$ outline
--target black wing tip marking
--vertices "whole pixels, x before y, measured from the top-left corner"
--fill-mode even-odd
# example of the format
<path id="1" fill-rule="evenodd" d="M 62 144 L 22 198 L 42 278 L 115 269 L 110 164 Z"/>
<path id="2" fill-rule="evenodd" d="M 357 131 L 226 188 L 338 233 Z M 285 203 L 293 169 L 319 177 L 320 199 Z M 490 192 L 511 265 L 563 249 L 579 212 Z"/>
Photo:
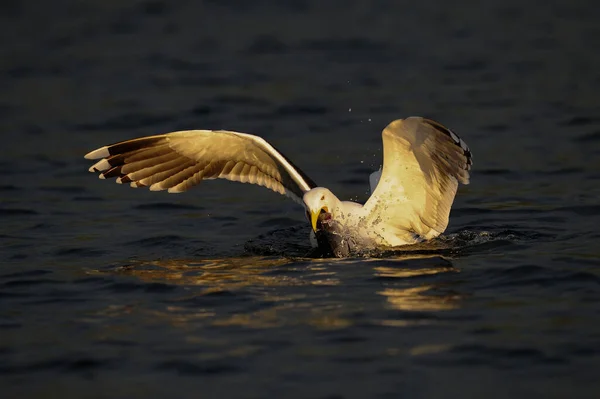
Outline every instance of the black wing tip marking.
<path id="1" fill-rule="evenodd" d="M 151 136 L 136 138 L 115 143 L 105 146 L 86 154 L 86 159 L 102 159 L 90 168 L 90 172 L 99 173 L 99 177 L 102 179 L 112 178 L 116 177 L 118 183 L 129 183 L 133 181 L 127 177 L 127 175 L 122 173 L 122 168 L 125 163 L 125 158 L 129 156 L 151 148 L 164 140 L 164 136 Z M 99 170 L 95 166 L 104 161 L 105 168 Z"/>
<path id="2" fill-rule="evenodd" d="M 468 146 L 454 131 L 438 122 L 434 120 L 426 118 L 422 118 L 424 122 L 431 126 L 440 132 L 444 134 L 452 139 L 455 145 L 459 146 L 462 150 L 464 155 L 466 158 L 466 165 L 465 170 L 470 170 L 473 164 L 472 158 L 472 154 Z"/>
<path id="3" fill-rule="evenodd" d="M 106 158 L 119 155 L 126 154 L 136 151 L 143 148 L 150 147 L 160 142 L 165 139 L 165 135 L 161 135 L 157 136 L 149 136 L 127 140 L 115 143 L 99 148 L 88 153 L 83 157 L 89 160 L 97 159 Z"/>
<path id="4" fill-rule="evenodd" d="M 115 143 L 107 146 L 109 153 L 112 156 L 123 154 L 135 151 L 143 148 L 147 148 L 152 146 L 164 140 L 164 136 L 149 136 L 147 137 L 138 138 Z"/>

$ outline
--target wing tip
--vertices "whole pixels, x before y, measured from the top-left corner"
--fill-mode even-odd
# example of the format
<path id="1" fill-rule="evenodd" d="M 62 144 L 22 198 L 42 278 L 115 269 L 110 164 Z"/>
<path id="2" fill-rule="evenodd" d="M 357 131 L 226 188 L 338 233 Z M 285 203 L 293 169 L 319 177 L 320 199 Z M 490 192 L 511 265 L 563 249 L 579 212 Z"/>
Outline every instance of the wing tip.
<path id="1" fill-rule="evenodd" d="M 103 172 L 108 170 L 112 167 L 110 163 L 105 159 L 103 158 L 98 162 L 93 165 L 89 168 L 89 172 Z"/>
<path id="2" fill-rule="evenodd" d="M 164 190 L 159 181 L 159 183 L 156 183 L 149 186 L 149 190 L 152 191 L 160 191 Z"/>
<path id="3" fill-rule="evenodd" d="M 85 159 L 89 159 L 91 160 L 95 159 L 104 158 L 110 156 L 110 153 L 107 145 L 103 147 L 99 148 L 88 153 L 84 156 Z"/>

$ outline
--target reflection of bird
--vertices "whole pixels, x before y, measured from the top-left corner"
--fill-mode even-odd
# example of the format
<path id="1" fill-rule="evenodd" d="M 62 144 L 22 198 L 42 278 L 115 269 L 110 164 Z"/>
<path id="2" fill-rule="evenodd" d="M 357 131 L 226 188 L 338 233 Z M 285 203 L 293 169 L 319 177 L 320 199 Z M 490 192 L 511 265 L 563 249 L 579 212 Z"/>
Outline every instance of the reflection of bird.
<path id="1" fill-rule="evenodd" d="M 133 187 L 149 187 L 151 191 L 166 190 L 172 193 L 183 192 L 203 180 L 220 178 L 247 183 L 257 184 L 286 195 L 304 206 L 319 245 L 329 248 L 334 255 L 341 256 L 376 248 L 406 245 L 436 237 L 447 228 L 450 209 L 459 183 L 468 184 L 472 162 L 469 148 L 455 133 L 435 121 L 419 117 L 411 117 L 404 120 L 393 121 L 383 131 L 383 169 L 372 174 L 370 179 L 372 195 L 364 205 L 349 201 L 341 201 L 327 188 L 319 187 L 287 158 L 262 138 L 244 133 L 205 130 L 183 131 L 129 140 L 100 148 L 87 154 L 86 159 L 102 159 L 90 168 L 90 172 L 100 172 L 100 179 L 117 177 L 117 183 L 129 183 Z"/>

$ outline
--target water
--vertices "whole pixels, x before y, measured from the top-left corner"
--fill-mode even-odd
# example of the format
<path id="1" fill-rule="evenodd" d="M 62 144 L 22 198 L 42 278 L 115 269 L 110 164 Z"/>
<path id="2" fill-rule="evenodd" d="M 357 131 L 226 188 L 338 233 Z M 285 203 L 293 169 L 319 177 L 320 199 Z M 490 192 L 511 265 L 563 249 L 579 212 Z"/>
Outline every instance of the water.
<path id="1" fill-rule="evenodd" d="M 324 2 L 158 1 L 81 2 L 61 0 L 44 3 L 4 2 L 0 9 L 0 115 L 2 138 L 0 165 L 0 383 L 4 397 L 146 398 L 150 397 L 337 398 L 456 397 L 599 397 L 600 289 L 599 246 L 600 54 L 597 49 L 599 9 L 594 1 L 523 2 L 519 1 Z M 368 174 L 380 166 L 380 130 L 392 119 L 418 114 L 441 121 L 463 137 L 474 153 L 472 185 L 460 187 L 446 236 L 425 245 L 370 259 L 306 259 L 308 227 L 297 204 L 261 188 L 225 182 L 207 182 L 182 196 L 136 190 L 95 179 L 82 155 L 102 145 L 127 138 L 189 128 L 224 128 L 260 134 L 277 146 L 318 183 L 328 187 L 342 199 L 367 199 Z"/>

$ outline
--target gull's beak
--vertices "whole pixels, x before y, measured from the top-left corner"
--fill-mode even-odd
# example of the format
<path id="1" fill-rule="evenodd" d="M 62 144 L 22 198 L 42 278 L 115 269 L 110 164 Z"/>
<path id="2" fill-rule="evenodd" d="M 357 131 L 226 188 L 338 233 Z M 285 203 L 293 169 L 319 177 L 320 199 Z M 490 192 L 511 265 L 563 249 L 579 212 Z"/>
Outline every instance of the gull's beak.
<path id="1" fill-rule="evenodd" d="M 316 234 L 317 230 L 317 224 L 319 216 L 322 211 L 328 212 L 328 211 L 327 207 L 324 207 L 318 210 L 311 210 L 310 213 L 310 219 L 313 230 Z"/>
<path id="2" fill-rule="evenodd" d="M 317 231 L 317 223 L 320 212 L 320 210 L 316 211 L 311 210 L 310 213 L 311 224 L 314 232 L 316 233 Z"/>

